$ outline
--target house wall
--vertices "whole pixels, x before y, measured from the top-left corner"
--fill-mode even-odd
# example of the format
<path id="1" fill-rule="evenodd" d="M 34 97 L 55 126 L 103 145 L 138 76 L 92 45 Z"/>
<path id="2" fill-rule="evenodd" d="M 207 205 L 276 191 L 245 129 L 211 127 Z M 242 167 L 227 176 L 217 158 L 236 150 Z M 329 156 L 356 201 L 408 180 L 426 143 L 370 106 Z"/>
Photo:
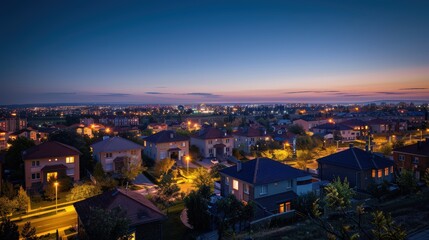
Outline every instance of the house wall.
<path id="1" fill-rule="evenodd" d="M 74 181 L 79 181 L 80 179 L 79 159 L 79 155 L 70 155 L 69 157 L 74 157 L 74 163 L 66 163 L 66 156 L 62 157 L 37 159 L 31 159 L 25 160 L 24 166 L 25 168 L 25 185 L 27 189 L 31 188 L 32 184 L 45 181 L 45 176 L 41 173 L 41 169 L 46 166 L 62 164 L 68 167 L 67 176 L 72 177 Z M 36 174 L 39 173 L 40 177 L 39 179 L 32 179 L 32 173 Z M 39 166 L 32 166 L 32 161 L 39 161 Z"/>
<path id="2" fill-rule="evenodd" d="M 312 177 L 313 176 L 309 175 L 308 176 L 297 178 L 293 180 L 293 191 L 298 195 L 306 194 L 307 193 L 312 191 L 312 181 L 311 183 Z M 304 183 L 306 184 L 303 184 Z"/>
<path id="3" fill-rule="evenodd" d="M 232 154 L 232 150 L 234 146 L 233 138 L 231 137 L 227 137 L 229 138 L 211 139 L 207 139 L 191 138 L 190 140 L 190 144 L 198 147 L 202 156 L 205 158 L 212 157 L 216 157 L 216 150 L 213 145 L 219 144 L 223 144 L 227 145 L 224 148 L 224 153 L 229 156 L 233 155 Z"/>
<path id="4" fill-rule="evenodd" d="M 255 186 L 254 197 L 255 199 L 269 196 L 277 194 L 282 193 L 289 191 L 292 191 L 294 188 L 293 184 L 293 180 L 286 180 L 284 181 L 280 181 L 275 183 L 265 184 L 266 186 L 267 184 L 267 193 L 265 194 L 261 194 L 261 190 L 263 185 L 257 185 Z"/>
<path id="5" fill-rule="evenodd" d="M 95 155 L 97 161 L 100 161 L 105 172 L 111 172 L 114 170 L 113 161 L 116 157 L 129 157 L 131 160 L 133 164 L 140 164 L 142 163 L 141 154 L 141 149 L 139 148 L 134 148 L 136 149 L 131 149 L 124 151 L 104 152 L 99 152 L 99 153 Z M 107 153 L 112 154 L 112 156 L 106 156 Z"/>
<path id="6" fill-rule="evenodd" d="M 170 157 L 168 155 L 168 150 L 174 148 L 179 148 L 181 149 L 179 153 L 179 160 L 183 160 L 183 157 L 189 154 L 189 141 L 180 141 L 176 142 L 162 143 L 157 143 L 157 144 L 149 142 L 145 142 L 145 144 L 144 153 L 148 156 L 152 158 L 157 161 Z"/>
<path id="7" fill-rule="evenodd" d="M 395 164 L 396 167 L 400 170 L 405 169 L 414 172 L 414 176 L 419 180 L 423 177 L 427 168 L 429 168 L 429 156 L 417 155 L 415 154 L 398 152 L 394 151 L 393 153 L 393 157 Z M 418 158 L 418 162 L 415 161 L 416 156 Z M 400 160 L 400 156 L 402 156 L 403 160 Z"/>
<path id="8" fill-rule="evenodd" d="M 268 136 L 249 137 L 238 135 L 233 135 L 234 141 L 234 148 L 236 148 L 245 152 L 248 153 L 250 152 L 250 148 L 251 146 L 255 146 L 257 141 L 265 141 Z"/>
<path id="9" fill-rule="evenodd" d="M 393 181 L 393 175 L 390 168 L 388 169 L 388 173 L 389 174 L 385 175 L 385 169 L 382 169 L 382 175 L 379 179 L 378 174 L 378 170 L 375 170 L 375 177 L 372 176 L 372 170 L 361 170 L 363 171 L 352 169 L 342 167 L 319 163 L 319 177 L 323 180 L 334 181 L 338 176 L 342 181 L 346 178 L 349 183 L 350 187 L 355 187 L 355 186 L 359 189 L 366 190 L 371 183 L 375 183 L 379 184 L 385 181 L 389 182 Z"/>

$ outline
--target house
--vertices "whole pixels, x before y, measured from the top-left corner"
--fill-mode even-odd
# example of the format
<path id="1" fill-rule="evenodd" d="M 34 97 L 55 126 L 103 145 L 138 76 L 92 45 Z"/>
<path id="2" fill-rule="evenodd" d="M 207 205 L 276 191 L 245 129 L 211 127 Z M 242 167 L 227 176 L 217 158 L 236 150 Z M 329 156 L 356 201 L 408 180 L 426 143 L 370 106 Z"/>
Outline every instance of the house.
<path id="1" fill-rule="evenodd" d="M 24 161 L 25 173 L 25 185 L 27 189 L 35 188 L 48 182 L 49 181 L 65 176 L 71 177 L 74 181 L 80 180 L 79 156 L 82 152 L 71 146 L 54 141 L 49 142 L 45 142 L 23 151 L 22 156 Z"/>
<path id="2" fill-rule="evenodd" d="M 368 125 L 372 133 L 386 133 L 390 131 L 390 124 L 387 120 L 381 119 L 374 119 L 369 121 L 368 120 Z"/>
<path id="3" fill-rule="evenodd" d="M 9 149 L 8 148 L 8 142 L 9 136 L 8 132 L 1 130 L 0 131 L 0 151 L 5 150 Z"/>
<path id="4" fill-rule="evenodd" d="M 305 119 L 301 118 L 293 121 L 293 124 L 302 126 L 305 131 L 307 132 L 311 129 L 322 124 L 328 123 L 329 120 L 327 119 L 322 119 L 318 120 L 312 119 Z"/>
<path id="5" fill-rule="evenodd" d="M 426 170 L 429 166 L 429 140 L 427 137 L 425 141 L 420 141 L 415 144 L 410 145 L 394 149 L 393 152 L 393 157 L 395 164 L 399 171 L 403 169 L 409 170 L 413 172 L 416 179 L 419 180 L 423 177 Z"/>
<path id="6" fill-rule="evenodd" d="M 272 138 L 267 134 L 266 130 L 264 130 L 259 128 L 255 128 L 247 127 L 249 128 L 244 128 L 237 131 L 232 133 L 232 135 L 234 139 L 234 147 L 247 153 L 250 153 L 252 147 L 255 147 L 257 142 L 260 141 L 268 141 Z"/>
<path id="7" fill-rule="evenodd" d="M 343 141 L 352 141 L 356 140 L 356 138 L 360 136 L 360 131 L 358 130 L 353 129 L 353 128 L 343 124 L 337 123 L 325 123 L 327 124 L 322 124 L 315 127 L 311 130 L 316 134 L 325 134 L 332 133 L 335 139 L 335 135 L 339 135 Z"/>
<path id="8" fill-rule="evenodd" d="M 123 166 L 127 167 L 133 165 L 141 165 L 142 161 L 141 157 L 141 153 L 143 146 L 126 139 L 119 137 L 104 137 L 103 140 L 93 144 L 91 147 L 93 152 L 93 156 L 96 161 L 100 161 L 105 172 L 120 172 Z"/>
<path id="9" fill-rule="evenodd" d="M 152 133 L 155 133 L 166 130 L 168 129 L 168 125 L 165 123 L 159 123 L 161 124 L 156 123 L 152 123 L 147 126 L 147 129 L 152 131 Z"/>
<path id="10" fill-rule="evenodd" d="M 125 216 L 129 219 L 130 223 L 129 228 L 129 232 L 133 237 L 133 239 L 155 240 L 162 239 L 163 227 L 163 223 L 168 217 L 163 213 L 152 203 L 141 194 L 125 189 L 117 189 L 115 190 L 109 191 L 93 197 L 74 203 L 74 207 L 78 216 L 78 233 L 79 239 L 85 239 L 85 229 L 91 228 L 89 221 L 92 209 L 100 208 L 106 210 L 111 210 L 118 207 L 125 212 Z"/>
<path id="11" fill-rule="evenodd" d="M 291 201 L 299 195 L 312 191 L 312 176 L 308 173 L 290 166 L 268 158 L 259 158 L 242 163 L 238 162 L 236 166 L 225 168 L 219 171 L 221 176 L 221 196 L 226 196 L 232 194 L 239 200 L 245 202 L 254 202 L 257 207 L 256 209 L 271 213 L 279 213 L 286 212 L 291 210 Z"/>
<path id="12" fill-rule="evenodd" d="M 354 147 L 350 143 L 350 147 L 346 150 L 332 154 L 323 158 L 317 159 L 319 178 L 322 180 L 334 181 L 338 176 L 341 179 L 347 178 L 348 181 L 351 187 L 355 187 L 361 190 L 367 190 L 371 184 L 380 184 L 385 181 L 390 182 L 394 179 L 393 167 L 394 163 L 393 161 L 378 154 L 376 154 L 371 151 L 367 151 Z"/>
<path id="13" fill-rule="evenodd" d="M 233 137 L 222 131 L 216 128 L 210 126 L 206 126 L 199 130 L 199 132 L 192 136 L 190 140 L 191 144 L 198 147 L 202 156 L 206 158 L 213 157 L 222 158 L 226 156 L 232 156 L 232 150 L 234 145 L 233 141 Z"/>
<path id="14" fill-rule="evenodd" d="M 189 137 L 178 134 L 173 131 L 169 130 L 164 130 L 145 138 L 144 139 L 144 154 L 157 161 L 167 158 L 183 161 L 185 156 L 189 155 Z"/>

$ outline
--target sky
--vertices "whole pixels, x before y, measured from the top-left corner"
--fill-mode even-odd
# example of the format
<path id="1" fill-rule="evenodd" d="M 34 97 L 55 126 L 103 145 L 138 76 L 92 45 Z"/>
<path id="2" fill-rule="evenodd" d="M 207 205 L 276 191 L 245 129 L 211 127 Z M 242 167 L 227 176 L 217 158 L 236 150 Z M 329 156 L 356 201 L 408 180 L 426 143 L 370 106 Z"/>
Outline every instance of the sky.
<path id="1" fill-rule="evenodd" d="M 7 0 L 0 3 L 0 105 L 38 103 L 136 103 L 145 104 L 160 103 L 175 104 L 192 103 L 337 102 L 360 102 L 382 100 L 429 100 L 429 1 L 383 1 L 379 0 L 365 1 L 251 1 L 105 1 L 17 1 Z"/>

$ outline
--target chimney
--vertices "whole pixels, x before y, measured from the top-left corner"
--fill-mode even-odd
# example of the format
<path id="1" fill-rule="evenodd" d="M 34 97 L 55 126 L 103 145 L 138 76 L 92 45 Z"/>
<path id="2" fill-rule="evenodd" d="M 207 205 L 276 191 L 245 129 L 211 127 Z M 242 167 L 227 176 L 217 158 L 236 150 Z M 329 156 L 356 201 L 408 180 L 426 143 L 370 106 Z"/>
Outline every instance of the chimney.
<path id="1" fill-rule="evenodd" d="M 103 136 L 103 141 L 109 139 L 109 136 Z"/>
<path id="2" fill-rule="evenodd" d="M 242 164 L 240 160 L 239 159 L 236 165 L 237 169 L 237 172 L 240 172 L 242 168 Z"/>
<path id="3" fill-rule="evenodd" d="M 350 143 L 349 146 L 350 149 L 353 148 L 354 145 L 352 144 L 354 143 Z"/>

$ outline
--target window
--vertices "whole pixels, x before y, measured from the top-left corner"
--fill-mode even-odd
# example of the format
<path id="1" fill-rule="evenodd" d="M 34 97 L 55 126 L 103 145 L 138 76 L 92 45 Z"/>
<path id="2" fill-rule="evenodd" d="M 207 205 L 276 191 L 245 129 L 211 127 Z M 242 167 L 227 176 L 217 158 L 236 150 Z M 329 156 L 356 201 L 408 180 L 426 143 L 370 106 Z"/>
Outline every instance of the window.
<path id="1" fill-rule="evenodd" d="M 74 157 L 72 156 L 70 157 L 66 157 L 66 163 L 74 163 Z"/>
<path id="2" fill-rule="evenodd" d="M 229 140 L 231 139 L 226 139 L 226 143 L 229 143 Z"/>
<path id="3" fill-rule="evenodd" d="M 40 162 L 38 161 L 32 161 L 32 167 L 35 167 L 40 166 Z"/>
<path id="4" fill-rule="evenodd" d="M 211 147 L 209 150 L 209 154 L 213 154 L 213 149 Z"/>
<path id="5" fill-rule="evenodd" d="M 229 177 L 226 177 L 225 180 L 225 185 L 229 185 Z"/>
<path id="6" fill-rule="evenodd" d="M 375 178 L 376 176 L 376 170 L 373 169 L 372 172 L 372 178 Z"/>
<path id="7" fill-rule="evenodd" d="M 247 184 L 243 184 L 243 191 L 245 194 L 249 194 L 249 185 Z"/>
<path id="8" fill-rule="evenodd" d="M 135 150 L 131 150 L 131 155 L 136 155 L 137 153 L 137 151 Z"/>
<path id="9" fill-rule="evenodd" d="M 404 155 L 399 155 L 399 161 L 404 161 L 405 157 L 404 159 Z"/>
<path id="10" fill-rule="evenodd" d="M 393 166 L 391 166 L 390 169 L 390 173 L 393 173 Z"/>
<path id="11" fill-rule="evenodd" d="M 233 188 L 234 190 L 238 190 L 239 189 L 239 185 L 238 181 L 234 179 L 233 182 Z"/>
<path id="12" fill-rule="evenodd" d="M 261 185 L 260 195 L 268 194 L 267 193 L 267 187 L 268 189 L 267 185 Z"/>
<path id="13" fill-rule="evenodd" d="M 228 146 L 226 149 L 226 152 L 230 152 L 230 148 Z"/>
<path id="14" fill-rule="evenodd" d="M 213 144 L 213 141 L 211 140 L 208 141 L 209 144 Z"/>
<path id="15" fill-rule="evenodd" d="M 112 153 L 106 153 L 106 158 L 111 158 L 112 157 Z"/>
<path id="16" fill-rule="evenodd" d="M 186 146 L 186 142 L 182 142 L 182 147 L 185 147 Z"/>
<path id="17" fill-rule="evenodd" d="M 74 169 L 72 167 L 71 169 L 67 169 L 66 172 L 67 175 L 72 175 L 73 177 L 74 173 Z"/>
<path id="18" fill-rule="evenodd" d="M 379 169 L 378 172 L 378 178 L 381 178 L 382 176 L 382 169 Z"/>
<path id="19" fill-rule="evenodd" d="M 389 174 L 389 168 L 385 168 L 385 174 L 383 175 L 388 176 Z"/>
<path id="20" fill-rule="evenodd" d="M 254 138 L 251 138 L 251 142 L 254 142 Z"/>
<path id="21" fill-rule="evenodd" d="M 419 158 L 418 157 L 414 157 L 413 162 L 413 164 L 419 164 Z"/>
<path id="22" fill-rule="evenodd" d="M 50 172 L 48 173 L 47 174 L 47 180 L 49 181 L 57 179 L 58 173 L 56 172 Z"/>
<path id="23" fill-rule="evenodd" d="M 286 212 L 291 210 L 291 203 L 289 202 L 285 202 L 287 203 L 283 203 L 279 204 L 279 213 L 281 213 Z"/>
<path id="24" fill-rule="evenodd" d="M 32 179 L 35 180 L 36 179 L 40 179 L 40 173 L 33 173 L 32 175 Z"/>

